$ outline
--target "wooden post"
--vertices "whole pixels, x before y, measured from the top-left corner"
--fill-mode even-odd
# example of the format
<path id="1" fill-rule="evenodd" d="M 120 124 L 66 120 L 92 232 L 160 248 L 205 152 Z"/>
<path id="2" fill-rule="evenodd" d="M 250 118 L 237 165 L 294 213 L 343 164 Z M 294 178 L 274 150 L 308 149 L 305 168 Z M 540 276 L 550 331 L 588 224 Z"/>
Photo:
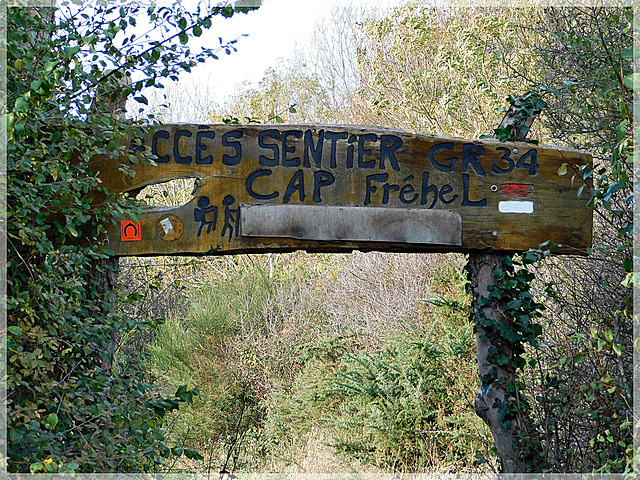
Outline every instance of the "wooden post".
<path id="1" fill-rule="evenodd" d="M 477 349 L 478 372 L 481 379 L 495 368 L 495 378 L 490 382 L 481 381 L 478 392 L 475 398 L 475 408 L 476 412 L 490 428 L 501 463 L 502 473 L 519 473 L 524 472 L 524 461 L 516 444 L 517 434 L 522 431 L 523 424 L 519 421 L 511 422 L 509 428 L 505 429 L 497 405 L 507 399 L 509 395 L 505 386 L 516 381 L 516 374 L 514 365 L 499 365 L 492 363 L 488 360 L 491 350 L 495 347 L 491 340 L 490 333 L 481 324 L 477 323 L 476 339 Z M 492 253 L 470 253 L 469 258 L 470 286 L 473 293 L 473 306 L 475 318 L 482 316 L 499 322 L 508 323 L 513 321 L 502 313 L 502 306 L 494 304 L 480 308 L 480 299 L 489 297 L 489 287 L 497 282 L 493 274 L 493 268 L 503 266 L 500 255 Z M 510 357 L 510 352 L 503 352 L 505 356 Z"/>
<path id="2" fill-rule="evenodd" d="M 481 381 L 475 400 L 475 411 L 490 428 L 501 463 L 502 473 L 525 473 L 525 461 L 523 453 L 518 447 L 517 437 L 525 431 L 526 419 L 521 417 L 509 421 L 509 427 L 505 428 L 498 405 L 506 401 L 510 394 L 507 390 L 507 385 L 517 381 L 516 368 L 514 364 L 500 365 L 493 363 L 489 360 L 491 352 L 496 348 L 491 339 L 491 333 L 481 323 L 476 322 L 476 335 L 478 370 Z M 489 287 L 497 283 L 492 270 L 497 267 L 503 269 L 502 254 L 471 252 L 469 256 L 469 273 L 470 287 L 473 294 L 472 304 L 475 318 L 483 317 L 507 324 L 513 323 L 513 319 L 504 314 L 504 305 L 494 303 L 481 307 L 481 300 L 489 297 Z M 501 129 L 511 127 L 517 141 L 524 141 L 529 128 L 541 109 L 534 110 L 535 114 L 528 114 L 520 107 L 530 94 L 518 98 L 506 114 L 499 127 Z M 502 354 L 509 358 L 513 358 L 513 352 L 507 351 L 502 347 Z M 496 375 L 489 375 L 493 380 L 486 382 L 481 379 L 492 372 Z M 521 126 L 527 127 L 521 130 Z"/>
<path id="3" fill-rule="evenodd" d="M 101 294 L 105 299 L 109 299 L 110 312 L 103 312 L 106 314 L 113 312 L 116 304 L 113 294 L 117 281 L 117 272 L 119 268 L 119 257 L 115 256 L 107 259 L 96 261 L 95 268 L 92 272 L 93 278 L 98 281 Z M 121 119 L 125 119 L 126 103 L 126 97 L 119 94 L 115 101 L 108 100 L 110 92 L 99 87 L 93 102 L 92 109 L 106 113 L 119 116 Z M 104 372 L 109 374 L 112 368 L 118 333 L 117 329 L 113 328 L 110 333 L 109 351 L 107 357 L 101 362 L 101 367 Z M 130 86 L 130 77 L 125 77 L 120 83 L 120 87 Z M 101 102 L 104 102 L 101 107 Z"/>

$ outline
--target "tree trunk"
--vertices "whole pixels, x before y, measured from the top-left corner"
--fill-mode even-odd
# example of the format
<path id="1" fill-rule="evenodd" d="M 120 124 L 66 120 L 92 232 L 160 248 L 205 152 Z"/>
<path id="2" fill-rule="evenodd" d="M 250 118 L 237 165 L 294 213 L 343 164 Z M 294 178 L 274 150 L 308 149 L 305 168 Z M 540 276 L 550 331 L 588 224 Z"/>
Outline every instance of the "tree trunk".
<path id="1" fill-rule="evenodd" d="M 504 418 L 504 411 L 499 408 L 510 396 L 506 385 L 517 383 L 516 367 L 511 362 L 506 365 L 499 365 L 491 362 L 491 353 L 499 348 L 492 342 L 495 328 L 490 331 L 477 321 L 476 325 L 477 329 L 476 337 L 478 369 L 481 382 L 475 398 L 475 411 L 490 428 L 497 452 L 500 458 L 502 473 L 525 473 L 525 454 L 519 446 L 518 436 L 526 434 L 526 419 L 520 415 L 516 418 Z M 503 306 L 493 303 L 480 307 L 482 298 L 489 298 L 489 287 L 497 282 L 492 272 L 495 267 L 503 267 L 501 255 L 490 253 L 469 253 L 469 272 L 470 286 L 473 293 L 473 312 L 476 319 L 485 318 L 508 324 L 514 321 L 504 314 Z M 514 140 L 524 141 L 531 125 L 544 104 L 536 94 L 528 93 L 515 100 L 503 119 L 498 128 L 503 129 L 510 126 Z M 505 350 L 505 346 L 500 346 L 501 355 L 513 359 L 513 352 Z"/>
<path id="2" fill-rule="evenodd" d="M 96 262 L 95 268 L 92 272 L 93 278 L 98 281 L 101 293 L 109 307 L 109 311 L 104 311 L 105 315 L 113 312 L 116 306 L 116 299 L 114 295 L 114 291 L 117 281 L 117 272 L 119 268 L 119 257 L 112 257 Z M 107 100 L 109 92 L 105 89 L 97 88 L 96 95 L 92 108 L 97 110 L 101 102 L 106 102 L 107 113 L 117 115 L 124 119 L 126 110 L 126 97 L 120 94 L 114 101 Z M 112 369 L 118 334 L 117 329 L 113 328 L 109 334 L 108 352 L 101 364 L 103 371 L 108 374 Z M 125 76 L 125 80 L 119 83 L 123 87 L 130 86 L 130 79 Z"/>
<path id="3" fill-rule="evenodd" d="M 475 398 L 475 408 L 476 412 L 490 428 L 496 448 L 501 461 L 501 469 L 503 473 L 520 473 L 525 471 L 524 460 L 516 441 L 518 433 L 523 432 L 521 422 L 511 421 L 506 429 L 500 410 L 499 405 L 506 401 L 509 395 L 505 386 L 516 381 L 516 374 L 515 367 L 510 364 L 502 366 L 489 362 L 490 351 L 495 347 L 492 342 L 492 332 L 484 328 L 480 322 L 476 322 L 477 329 L 476 336 L 478 369 L 480 378 L 492 377 L 490 381 L 481 380 L 479 390 Z M 472 253 L 469 257 L 470 281 L 473 294 L 473 307 L 475 318 L 485 317 L 500 322 L 507 322 L 512 321 L 503 314 L 499 305 L 493 304 L 480 307 L 481 298 L 489 298 L 489 287 L 497 282 L 492 271 L 494 267 L 502 267 L 502 262 L 499 255 L 493 254 Z M 505 356 L 511 357 L 511 352 L 501 352 Z M 489 375 L 493 372 L 495 376 Z"/>

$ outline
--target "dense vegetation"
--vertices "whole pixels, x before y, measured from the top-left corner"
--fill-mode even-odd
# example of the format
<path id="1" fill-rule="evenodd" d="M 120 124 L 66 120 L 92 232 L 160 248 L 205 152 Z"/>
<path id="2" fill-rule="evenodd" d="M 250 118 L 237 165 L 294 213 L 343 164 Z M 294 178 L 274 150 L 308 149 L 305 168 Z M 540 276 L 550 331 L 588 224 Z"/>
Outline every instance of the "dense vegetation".
<path id="1" fill-rule="evenodd" d="M 186 44 L 210 25 L 210 15 L 233 15 L 231 7 L 191 15 L 181 10 L 128 6 L 53 18 L 53 10 L 11 9 L 8 19 L 8 334 L 9 470 L 14 471 L 81 471 L 478 472 L 499 469 L 488 428 L 474 412 L 473 399 L 478 386 L 473 321 L 469 321 L 464 256 L 379 254 L 321 255 L 294 254 L 215 258 L 128 259 L 120 263 L 119 285 L 112 293 L 99 273 L 114 264 L 94 246 L 76 247 L 75 237 L 99 238 L 102 223 L 137 208 L 131 201 L 103 202 L 87 193 L 100 189 L 85 164 L 94 154 L 123 155 L 117 141 L 129 130 L 142 127 L 93 101 L 97 93 L 146 101 L 142 89 L 216 54 L 213 49 L 194 57 Z M 509 339 L 519 358 L 518 380 L 504 419 L 520 419 L 523 430 L 517 442 L 529 472 L 631 472 L 633 453 L 632 192 L 633 138 L 633 17 L 630 8 L 460 9 L 437 10 L 415 3 L 363 20 L 356 8 L 342 8 L 315 38 L 317 55 L 268 72 L 257 88 L 239 91 L 233 102 L 210 113 L 212 119 L 229 121 L 325 121 L 379 125 L 473 138 L 494 132 L 510 99 L 530 91 L 545 109 L 528 137 L 591 151 L 595 166 L 566 165 L 557 173 L 583 183 L 596 217 L 593 248 L 582 257 L 553 257 L 545 250 L 507 258 L 494 294 L 507 302 L 519 328 Z M 168 27 L 164 39 L 146 39 L 143 47 L 122 34 L 143 15 Z M 105 53 L 105 74 L 82 62 L 96 52 Z"/>
<path id="2" fill-rule="evenodd" d="M 312 57 L 292 62 L 289 71 L 280 75 L 280 88 L 274 88 L 274 72 L 269 72 L 269 91 L 278 91 L 281 109 L 305 98 L 294 114 L 285 113 L 289 122 L 301 121 L 327 104 L 328 93 L 311 109 L 309 99 L 296 94 L 293 73 L 301 62 L 315 67 L 313 72 L 299 71 L 299 82 L 316 80 L 326 93 L 337 87 L 342 102 L 317 119 L 381 125 L 475 138 L 494 131 L 508 105 L 520 94 L 528 92 L 544 110 L 528 138 L 589 150 L 594 156 L 594 167 L 567 164 L 557 173 L 585 183 L 581 195 L 591 195 L 595 219 L 594 244 L 585 257 L 550 257 L 542 251 L 506 260 L 507 270 L 498 273 L 503 287 L 495 293 L 523 324 L 499 340 L 511 344 L 511 350 L 520 352 L 519 381 L 510 387 L 515 394 L 504 416 L 520 423 L 522 431 L 518 447 L 529 471 L 576 472 L 620 472 L 632 468 L 632 288 L 633 284 L 632 240 L 634 199 L 631 184 L 633 159 L 632 110 L 634 20 L 630 9 L 599 8 L 499 9 L 454 9 L 439 11 L 417 4 L 408 4 L 383 17 L 364 22 L 360 28 L 349 28 L 355 10 L 347 8 L 334 17 L 333 29 L 323 25 L 324 36 L 337 40 L 338 52 L 319 63 Z M 245 90 L 242 102 L 230 103 L 227 116 L 244 118 L 274 111 L 275 105 L 257 89 L 253 95 Z M 392 453 L 383 454 L 375 448 L 367 455 L 354 446 L 346 447 L 335 433 L 336 447 L 351 457 L 389 469 L 397 468 Z M 345 39 L 349 39 L 353 63 L 344 66 Z M 372 413 L 365 424 L 374 429 L 378 418 Z M 423 462 L 402 465 L 407 470 L 423 468 Z M 432 435 L 427 441 L 435 446 L 440 438 Z M 420 336 L 421 342 L 435 342 L 435 338 Z M 391 361 L 383 347 L 380 358 Z M 436 467 L 446 471 L 446 461 Z M 343 88 L 345 76 L 352 82 Z"/>
<path id="3" fill-rule="evenodd" d="M 143 104 L 147 101 L 141 90 L 161 86 L 163 78 L 173 78 L 208 58 L 215 57 L 219 49 L 206 49 L 193 54 L 188 47 L 189 39 L 210 27 L 213 15 L 232 16 L 238 9 L 222 6 L 190 13 L 179 6 L 145 8 L 137 4 L 87 4 L 64 4 L 59 8 L 9 8 L 7 18 L 7 267 L 7 342 L 8 472 L 115 472 L 158 470 L 172 455 L 198 456 L 197 452 L 168 446 L 162 431 L 165 414 L 190 401 L 198 391 L 181 386 L 170 392 L 156 383 L 131 357 L 119 355 L 123 337 L 155 327 L 155 319 L 125 315 L 121 307 L 137 298 L 113 287 L 114 263 L 108 250 L 98 248 L 105 225 L 126 212 L 135 215 L 136 206 L 128 200 L 114 201 L 87 168 L 95 155 L 149 162 L 148 155 L 131 156 L 126 139 L 140 134 L 141 123 L 123 120 L 123 100 L 130 97 Z M 155 27 L 152 37 L 134 32 L 137 22 Z M 129 165 L 123 162 L 123 175 Z"/>
<path id="4" fill-rule="evenodd" d="M 205 460 L 190 465 L 200 472 L 225 465 L 228 470 L 315 471 L 355 469 L 369 463 L 384 470 L 447 469 L 454 471 L 469 470 L 478 455 L 489 456 L 490 436 L 482 421 L 469 409 L 475 390 L 474 342 L 473 329 L 467 319 L 468 298 L 459 258 L 430 255 L 400 255 L 366 254 L 310 256 L 302 253 L 270 259 L 258 256 L 215 262 L 219 271 L 204 278 L 179 316 L 166 320 L 153 344 L 154 371 L 164 373 L 171 382 L 199 385 L 201 393 L 190 408 L 182 409 L 171 434 L 204 453 Z M 434 433 L 437 442 L 425 442 Z M 341 460 L 335 459 L 332 450 L 340 454 Z"/>

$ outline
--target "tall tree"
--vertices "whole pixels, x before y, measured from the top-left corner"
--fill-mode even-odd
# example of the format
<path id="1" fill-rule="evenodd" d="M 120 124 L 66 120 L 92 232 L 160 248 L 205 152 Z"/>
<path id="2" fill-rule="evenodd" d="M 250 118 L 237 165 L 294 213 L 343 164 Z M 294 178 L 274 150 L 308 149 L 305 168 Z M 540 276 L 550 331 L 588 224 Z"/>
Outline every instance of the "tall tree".
<path id="1" fill-rule="evenodd" d="M 362 42 L 364 32 L 362 27 L 365 22 L 380 19 L 383 15 L 382 10 L 379 6 L 350 2 L 342 4 L 336 4 L 331 10 L 328 15 L 318 20 L 311 34 L 310 45 L 306 51 L 299 52 L 304 62 L 313 72 L 319 80 L 321 85 L 327 93 L 326 100 L 333 121 L 340 123 L 354 123 L 358 121 L 350 107 L 357 89 L 359 76 L 358 72 L 357 51 L 358 47 Z"/>
<path id="2" fill-rule="evenodd" d="M 437 134 L 473 137 L 492 131 L 502 118 L 503 100 L 509 92 L 526 88 L 519 79 L 512 77 L 508 66 L 501 62 L 487 47 L 488 40 L 496 36 L 512 41 L 519 40 L 515 34 L 513 20 L 521 14 L 517 11 L 505 9 L 457 8 L 443 9 L 414 2 L 396 8 L 384 19 L 364 22 L 364 35 L 357 49 L 359 78 L 354 109 L 363 117 L 362 123 L 378 124 Z"/>
<path id="3" fill-rule="evenodd" d="M 476 136 L 495 129 L 508 93 L 520 93 L 530 88 L 545 108 L 533 138 L 589 150 L 594 155 L 595 165 L 564 165 L 557 174 L 572 175 L 575 182 L 583 182 L 582 195 L 591 195 L 595 215 L 594 246 L 586 257 L 548 260 L 535 269 L 530 264 L 547 255 L 538 251 L 510 259 L 509 269 L 494 272 L 503 284 L 491 294 L 496 297 L 519 294 L 504 290 L 504 283 L 523 282 L 521 293 L 527 297 L 528 310 L 519 314 L 528 322 L 535 316 L 545 328 L 516 331 L 510 343 L 518 351 L 519 380 L 511 386 L 515 399 L 503 414 L 504 420 L 523 418 L 520 413 L 532 414 L 517 439 L 524 453 L 519 467 L 528 471 L 583 472 L 618 472 L 630 468 L 632 455 L 632 310 L 633 262 L 631 253 L 634 199 L 631 182 L 633 161 L 637 160 L 632 125 L 634 17 L 631 8 L 465 9 L 440 9 L 409 4 L 381 21 L 367 23 L 359 60 L 363 78 L 357 101 L 365 122 L 451 135 Z"/>
<path id="4" fill-rule="evenodd" d="M 326 100 L 327 91 L 322 88 L 318 76 L 305 71 L 303 66 L 297 65 L 293 62 L 288 62 L 280 68 L 268 68 L 257 86 L 240 85 L 235 93 L 220 110 L 210 112 L 211 119 L 218 122 L 233 119 L 245 123 L 257 122 L 272 123 L 299 123 L 326 122 L 330 113 Z"/>
<path id="5" fill-rule="evenodd" d="M 554 284 L 553 299 L 546 302 L 548 324 L 541 339 L 546 347 L 535 349 L 538 365 L 528 382 L 533 409 L 538 413 L 535 427 L 545 440 L 536 446 L 539 456 L 536 468 L 560 472 L 621 472 L 632 467 L 632 416 L 633 330 L 632 311 L 633 263 L 632 246 L 634 199 L 632 184 L 634 159 L 633 106 L 633 44 L 637 39 L 632 8 L 585 7 L 581 8 L 550 8 L 535 11 L 528 21 L 514 24 L 515 32 L 522 38 L 536 37 L 525 53 L 535 61 L 535 69 L 516 61 L 524 52 L 495 38 L 492 48 L 512 70 L 512 75 L 523 79 L 543 95 L 547 105 L 540 119 L 550 141 L 590 151 L 594 157 L 594 166 L 567 165 L 558 172 L 584 184 L 582 195 L 591 197 L 590 205 L 594 210 L 594 245 L 586 257 L 554 259 L 535 271 L 541 281 Z"/>
<path id="6" fill-rule="evenodd" d="M 124 212 L 135 217 L 136 207 L 125 198 L 116 199 L 101 187 L 89 164 L 103 157 L 120 158 L 123 174 L 129 173 L 128 163 L 153 159 L 137 140 L 148 125 L 141 121 L 125 121 L 113 105 L 126 97 L 145 105 L 144 87 L 162 87 L 162 79 L 173 79 L 209 58 L 215 58 L 218 50 L 233 49 L 233 44 L 224 43 L 193 53 L 188 42 L 211 27 L 214 15 L 227 17 L 253 9 L 239 5 L 197 6 L 190 12 L 178 3 L 170 7 L 137 3 L 63 2 L 58 8 L 10 8 L 7 16 L 7 225 L 7 340 L 8 470 L 12 472 L 103 472 L 159 470 L 167 456 L 196 453 L 166 446 L 162 428 L 164 415 L 198 393 L 183 386 L 173 395 L 158 391 L 137 365 L 128 364 L 126 358 L 114 357 L 112 333 L 151 328 L 152 324 L 128 317 L 111 308 L 100 283 L 89 271 L 111 255 L 104 235 L 106 222 L 115 222 Z"/>

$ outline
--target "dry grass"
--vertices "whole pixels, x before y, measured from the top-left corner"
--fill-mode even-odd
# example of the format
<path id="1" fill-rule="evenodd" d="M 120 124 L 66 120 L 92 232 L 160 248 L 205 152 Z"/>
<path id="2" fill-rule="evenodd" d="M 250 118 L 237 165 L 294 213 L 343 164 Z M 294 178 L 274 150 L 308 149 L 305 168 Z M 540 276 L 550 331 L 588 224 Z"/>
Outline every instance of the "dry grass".
<path id="1" fill-rule="evenodd" d="M 367 253 L 356 252 L 337 261 L 334 269 L 324 278 L 319 279 L 316 289 L 323 300 L 326 310 L 337 330 L 354 330 L 364 339 L 369 349 L 379 348 L 391 332 L 417 333 L 423 331 L 429 311 L 424 299 L 433 295 L 432 280 L 446 262 L 461 263 L 461 256 L 455 255 L 379 253 L 375 252 Z"/>

